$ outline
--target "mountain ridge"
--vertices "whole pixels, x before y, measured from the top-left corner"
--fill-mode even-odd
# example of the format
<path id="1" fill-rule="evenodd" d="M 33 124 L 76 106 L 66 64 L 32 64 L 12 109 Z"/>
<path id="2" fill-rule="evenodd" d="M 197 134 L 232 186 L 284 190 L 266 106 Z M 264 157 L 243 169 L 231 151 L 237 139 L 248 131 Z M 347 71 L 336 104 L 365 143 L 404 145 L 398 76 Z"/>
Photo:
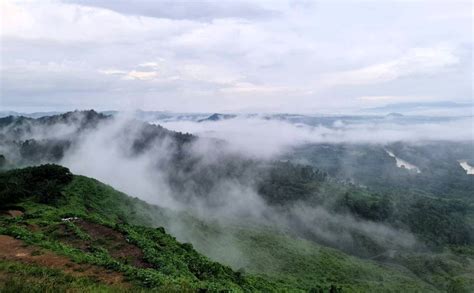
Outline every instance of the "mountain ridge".
<path id="1" fill-rule="evenodd" d="M 32 257 L 37 246 L 52 252 L 60 254 L 75 262 L 89 263 L 122 274 L 129 285 L 144 290 L 159 288 L 169 291 L 197 290 L 205 288 L 212 293 L 223 289 L 248 292 L 266 292 L 270 291 L 301 292 L 309 290 L 337 292 L 344 289 L 353 290 L 375 291 L 386 286 L 400 286 L 403 279 L 405 284 L 401 288 L 431 291 L 432 287 L 400 271 L 394 270 L 389 267 L 375 267 L 369 262 L 361 262 L 338 253 L 323 249 L 326 261 L 337 263 L 339 257 L 345 260 L 347 267 L 339 274 L 333 275 L 343 279 L 324 280 L 324 268 L 317 280 L 307 279 L 300 285 L 283 276 L 280 271 L 270 277 L 260 273 L 258 277 L 233 271 L 198 255 L 190 244 L 180 244 L 161 227 L 152 228 L 130 225 L 127 221 L 137 222 L 146 221 L 145 210 L 151 211 L 156 216 L 160 210 L 136 199 L 131 198 L 96 181 L 82 176 L 71 176 L 67 169 L 52 165 L 44 165 L 0 174 L 2 179 L 11 176 L 31 176 L 31 171 L 44 175 L 46 180 L 53 180 L 64 175 L 66 179 L 59 181 L 64 183 L 61 193 L 45 193 L 49 199 L 43 204 L 44 199 L 31 195 L 16 200 L 8 207 L 3 200 L 2 209 L 22 209 L 21 215 L 14 218 L 0 216 L 0 234 L 9 235 L 30 245 Z M 118 244 L 138 247 L 142 251 L 125 258 L 117 252 Z M 348 276 L 361 269 L 365 270 L 369 279 L 360 283 L 352 281 Z M 253 237 L 276 239 L 274 233 L 254 234 L 248 230 Z M 384 282 L 370 283 L 371 274 L 383 276 Z M 288 243 L 289 238 L 279 235 L 281 243 Z M 110 289 L 106 283 L 99 280 L 96 284 Z M 322 261 L 318 252 L 315 256 L 316 263 Z M 135 257 L 142 257 L 145 262 L 137 263 Z M 47 185 L 53 190 L 57 190 L 53 182 Z M 295 245 L 311 245 L 292 240 Z M 24 262 L 14 258 L 15 266 Z M 0 275 L 2 264 L 12 265 L 8 262 L 0 261 Z M 289 251 L 279 250 L 286 258 Z M 190 261 L 188 265 L 180 267 L 183 261 Z M 56 170 L 56 175 L 52 174 L 51 169 Z M 190 276 L 187 270 L 193 271 Z M 141 209 L 140 213 L 135 209 Z"/>

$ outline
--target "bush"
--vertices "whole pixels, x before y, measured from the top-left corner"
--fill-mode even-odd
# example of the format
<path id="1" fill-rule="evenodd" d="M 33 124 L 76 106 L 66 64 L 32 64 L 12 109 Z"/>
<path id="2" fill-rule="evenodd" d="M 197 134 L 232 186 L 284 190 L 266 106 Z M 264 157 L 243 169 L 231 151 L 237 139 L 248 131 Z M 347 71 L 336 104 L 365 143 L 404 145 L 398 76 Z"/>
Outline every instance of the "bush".
<path id="1" fill-rule="evenodd" d="M 61 195 L 62 188 L 67 184 L 72 181 L 73 176 L 67 168 L 57 165 L 49 164 L 8 171 L 0 174 L 0 207 L 3 206 L 18 202 L 26 198 L 34 198 L 35 201 L 48 204 L 55 202 Z"/>

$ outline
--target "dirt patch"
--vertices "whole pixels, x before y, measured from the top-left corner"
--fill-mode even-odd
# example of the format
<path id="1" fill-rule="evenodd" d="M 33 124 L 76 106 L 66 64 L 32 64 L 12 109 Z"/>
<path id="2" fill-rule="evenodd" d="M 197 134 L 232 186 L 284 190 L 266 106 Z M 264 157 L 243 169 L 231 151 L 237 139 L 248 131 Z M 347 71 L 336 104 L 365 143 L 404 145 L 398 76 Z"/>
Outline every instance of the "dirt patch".
<path id="1" fill-rule="evenodd" d="M 9 217 L 13 217 L 13 218 L 21 216 L 24 214 L 22 211 L 18 210 L 2 210 L 4 211 L 0 211 L 0 215 Z"/>
<path id="2" fill-rule="evenodd" d="M 64 224 L 59 224 L 55 229 L 53 233 L 55 238 L 64 243 L 75 248 L 82 250 L 87 252 L 91 250 L 91 242 L 80 238 L 71 230 Z"/>
<path id="3" fill-rule="evenodd" d="M 34 224 L 28 224 L 27 223 L 26 228 L 29 230 L 33 232 L 37 232 L 41 230 L 39 226 L 38 225 L 33 223 Z"/>
<path id="4" fill-rule="evenodd" d="M 2 259 L 37 265 L 60 270 L 67 274 L 80 277 L 90 277 L 98 280 L 103 283 L 111 285 L 115 285 L 123 287 L 130 287 L 130 285 L 124 281 L 123 275 L 119 273 L 107 270 L 98 266 L 79 264 L 73 262 L 67 258 L 56 254 L 47 250 L 32 246 L 26 246 L 22 241 L 6 235 L 0 235 L 0 259 Z"/>
<path id="5" fill-rule="evenodd" d="M 73 222 L 91 237 L 91 244 L 99 245 L 107 249 L 110 255 L 114 258 L 127 263 L 136 267 L 145 268 L 151 268 L 153 266 L 144 260 L 142 250 L 134 245 L 129 243 L 123 234 L 111 228 L 98 224 L 82 220 Z M 84 240 L 81 246 L 84 247 Z"/>

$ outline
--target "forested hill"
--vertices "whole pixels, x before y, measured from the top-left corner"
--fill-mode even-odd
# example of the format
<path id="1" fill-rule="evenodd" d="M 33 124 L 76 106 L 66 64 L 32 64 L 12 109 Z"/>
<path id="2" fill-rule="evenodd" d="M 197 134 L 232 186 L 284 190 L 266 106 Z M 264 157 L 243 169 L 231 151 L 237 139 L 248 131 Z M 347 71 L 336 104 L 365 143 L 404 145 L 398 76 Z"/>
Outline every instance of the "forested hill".
<path id="1" fill-rule="evenodd" d="M 63 128 L 71 127 L 67 129 L 70 134 L 77 134 L 88 128 L 95 128 L 101 122 L 108 119 L 108 116 L 98 113 L 93 110 L 88 111 L 76 111 L 50 116 L 45 116 L 37 118 L 33 118 L 21 116 L 9 116 L 0 118 L 0 126 L 2 130 L 1 134 L 3 139 L 11 139 L 20 140 L 28 137 L 46 135 L 44 128 L 49 127 L 55 127 L 60 124 Z"/>
<path id="2" fill-rule="evenodd" d="M 472 219 L 474 212 L 474 204 L 468 193 L 474 188 L 472 175 L 466 175 L 454 159 L 460 156 L 467 156 L 469 147 L 459 143 L 457 149 L 445 144 L 404 148 L 415 151 L 403 153 L 403 143 L 388 146 L 422 168 L 419 174 L 397 167 L 394 159 L 389 156 L 383 146 L 373 145 L 316 145 L 303 147 L 288 156 L 290 161 L 263 161 L 225 152 L 225 144 L 211 139 L 205 143 L 209 150 L 204 152 L 194 151 L 201 147 L 196 136 L 168 130 L 162 127 L 130 119 L 120 120 L 91 110 L 73 112 L 35 119 L 22 117 L 7 117 L 0 120 L 0 163 L 3 168 L 44 163 L 59 163 L 85 143 L 89 143 L 87 153 L 80 153 L 76 161 L 89 160 L 98 152 L 119 152 L 113 158 L 125 164 L 131 160 L 146 160 L 147 166 L 139 170 L 138 180 L 145 176 L 149 179 L 141 184 L 147 184 L 151 181 L 161 182 L 165 185 L 153 185 L 152 195 L 158 197 L 162 195 L 164 187 L 169 190 L 174 200 L 193 209 L 196 202 L 203 204 L 215 213 L 221 213 L 226 205 L 244 200 L 253 201 L 247 196 L 255 191 L 265 204 L 258 212 L 264 214 L 282 213 L 287 225 L 299 236 L 361 256 L 368 257 L 394 249 L 399 249 L 397 242 L 345 223 L 342 219 L 349 216 L 362 221 L 369 221 L 412 233 L 427 246 L 440 248 L 446 245 L 472 245 L 474 238 Z M 333 236 L 335 230 L 348 235 L 351 241 L 341 241 Z M 321 208 L 329 214 L 324 218 L 307 217 L 306 213 L 318 215 Z M 100 167 L 91 162 L 88 171 L 93 172 Z M 118 165 L 119 170 L 107 170 L 108 173 L 127 169 L 127 165 Z M 350 175 L 356 180 L 355 184 L 343 180 Z M 304 160 L 313 166 L 295 163 L 296 159 Z M 312 208 L 309 212 L 300 211 L 300 205 Z M 314 230 L 314 224 L 325 232 Z M 127 181 L 132 174 L 123 178 Z M 429 159 L 436 155 L 436 161 Z"/>
<path id="3" fill-rule="evenodd" d="M 160 292 L 191 292 L 232 290 L 238 292 L 272 291 L 284 287 L 257 277 L 245 276 L 228 267 L 212 261 L 195 251 L 190 243 L 179 243 L 161 227 L 155 228 L 131 225 L 131 221 L 144 221 L 145 215 L 135 215 L 136 209 L 141 207 L 150 212 L 154 209 L 157 214 L 160 210 L 116 191 L 91 179 L 73 176 L 66 168 L 55 165 L 45 165 L 0 173 L 0 271 L 0 290 L 11 292 L 87 291 L 128 292 L 156 289 Z"/>
<path id="4" fill-rule="evenodd" d="M 92 220 L 87 216 L 97 211 L 99 218 L 114 216 L 111 228 L 124 223 L 166 227 L 169 232 L 183 242 L 191 242 L 200 253 L 233 269 L 231 276 L 237 271 L 266 276 L 260 284 L 302 290 L 337 287 L 359 292 L 404 291 L 446 291 L 450 288 L 474 288 L 472 253 L 474 241 L 474 201 L 469 192 L 473 187 L 472 177 L 457 162 L 460 158 L 469 159 L 469 145 L 453 142 L 449 144 L 413 145 L 403 143 L 388 145 L 354 144 L 330 144 L 305 146 L 274 160 L 264 160 L 246 155 L 229 147 L 226 142 L 195 137 L 131 119 L 104 116 L 93 111 L 70 113 L 37 119 L 11 117 L 0 120 L 0 170 L 10 170 L 1 175 L 0 194 L 9 207 L 3 209 L 11 216 L 23 211 L 23 218 L 5 219 L 6 227 L 22 228 L 18 234 L 4 230 L 7 235 L 21 236 L 31 224 L 49 226 L 50 209 L 64 217 L 55 216 L 56 225 L 64 218 Z M 93 234 L 83 234 L 81 228 L 88 229 L 88 223 L 78 222 L 81 227 L 69 226 L 80 238 L 89 239 L 85 247 L 96 255 L 82 255 L 100 265 L 106 249 Z M 89 178 L 75 176 L 57 166 L 51 166 L 12 170 L 25 165 L 38 165 L 44 163 L 60 163 L 81 174 L 94 177 L 161 207 L 153 207 L 139 200 L 133 200 Z M 209 286 L 217 288 L 241 286 L 232 276 L 231 284 L 197 283 L 183 276 L 193 289 Z M 387 150 L 416 165 L 421 173 L 397 165 L 397 160 Z M 28 239 L 57 241 L 45 238 L 52 228 L 39 235 L 25 234 Z M 158 268 L 167 261 L 150 257 Z M 57 242 L 44 242 L 47 248 L 57 248 Z M 135 271 L 149 279 L 148 271 Z M 173 256 L 167 254 L 164 258 L 174 261 Z M 172 276 L 182 281 L 182 274 Z"/>
<path id="5" fill-rule="evenodd" d="M 188 243 L 181 243 L 159 226 L 180 223 L 194 228 L 196 233 L 208 241 L 207 245 L 217 248 L 220 241 L 217 233 L 219 226 L 151 205 L 117 191 L 93 179 L 74 175 L 66 168 L 54 165 L 44 165 L 0 173 L 0 290 L 11 292 L 79 291 L 84 292 L 228 292 L 433 292 L 463 292 L 467 278 L 451 278 L 460 274 L 468 275 L 470 268 L 460 264 L 460 255 L 438 256 L 430 260 L 421 256 L 411 259 L 401 259 L 408 268 L 415 270 L 419 265 L 427 266 L 416 275 L 406 268 L 352 257 L 340 252 L 270 229 L 260 229 L 227 226 L 227 231 L 233 231 L 234 242 L 220 247 L 226 251 L 231 251 L 229 246 L 239 247 L 249 263 L 237 271 L 213 261 L 199 253 Z"/>
<path id="6" fill-rule="evenodd" d="M 14 165 L 25 165 L 60 161 L 64 156 L 65 152 L 73 145 L 78 143 L 83 135 L 112 123 L 116 118 L 99 113 L 93 110 L 87 111 L 74 111 L 56 115 L 37 118 L 31 118 L 20 116 L 11 116 L 0 118 L 0 152 Z M 134 153 L 138 154 L 151 147 L 154 141 L 168 138 L 179 147 L 194 140 L 193 135 L 168 130 L 158 125 L 154 125 L 131 119 L 126 119 L 123 126 L 120 130 L 126 137 L 129 132 L 134 132 L 134 137 L 129 137 L 127 142 Z"/>
<path id="7" fill-rule="evenodd" d="M 93 110 L 85 111 L 74 111 L 51 116 L 45 116 L 38 118 L 32 118 L 21 116 L 9 116 L 0 118 L 0 134 L 3 139 L 21 140 L 30 137 L 36 137 L 41 138 L 60 134 L 67 135 L 77 135 L 88 129 L 93 129 L 98 127 L 100 123 L 103 123 L 114 118 L 114 117 L 97 112 Z M 169 130 L 164 128 L 159 125 L 153 125 L 132 119 L 128 119 L 134 123 L 129 127 L 138 127 L 139 125 L 143 127 L 143 137 L 149 140 L 159 137 L 170 136 L 180 141 L 185 142 L 192 140 L 193 136 L 190 134 L 185 134 Z M 48 128 L 51 127 L 55 130 L 63 130 L 62 133 L 47 133 L 53 130 Z"/>

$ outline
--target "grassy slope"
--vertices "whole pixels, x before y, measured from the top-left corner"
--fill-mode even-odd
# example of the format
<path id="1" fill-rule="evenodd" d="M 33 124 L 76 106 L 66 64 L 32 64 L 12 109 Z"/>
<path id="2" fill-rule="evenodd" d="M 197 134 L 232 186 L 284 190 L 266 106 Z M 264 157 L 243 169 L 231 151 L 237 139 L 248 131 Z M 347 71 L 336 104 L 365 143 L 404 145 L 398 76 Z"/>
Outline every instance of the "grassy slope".
<path id="1" fill-rule="evenodd" d="M 84 277 L 75 277 L 64 273 L 60 270 L 56 269 L 52 269 L 30 264 L 24 264 L 19 262 L 0 260 L 0 291 L 5 293 L 34 292 L 120 292 L 133 292 L 133 289 L 102 284 L 95 279 Z"/>
<path id="2" fill-rule="evenodd" d="M 270 280 L 286 284 L 293 288 L 307 290 L 317 284 L 324 289 L 334 285 L 346 292 L 434 292 L 438 291 L 436 287 L 424 281 L 404 267 L 379 263 L 350 256 L 334 249 L 323 246 L 301 239 L 260 227 L 251 228 L 247 227 L 227 226 L 215 229 L 215 225 L 205 229 L 199 224 L 193 236 L 195 248 L 214 259 L 235 268 L 241 268 L 247 273 L 258 275 Z M 209 243 L 209 239 L 217 239 L 218 243 Z M 227 229 L 227 233 L 222 235 L 222 228 Z"/>
<path id="3" fill-rule="evenodd" d="M 371 292 L 387 291 L 468 292 L 474 288 L 474 267 L 471 261 L 466 259 L 466 253 L 417 254 L 400 256 L 396 264 L 391 263 L 383 264 L 350 256 L 330 248 L 260 227 L 250 228 L 212 222 L 203 222 L 188 214 L 178 214 L 147 204 L 140 200 L 128 197 L 103 184 L 84 177 L 76 177 L 75 181 L 68 188 L 68 192 L 76 192 L 84 188 L 91 197 L 87 202 L 93 201 L 105 213 L 126 219 L 134 223 L 147 226 L 162 226 L 169 227 L 172 234 L 180 232 L 175 223 L 179 222 L 179 226 L 187 228 L 186 237 L 179 237 L 185 241 L 192 241 L 196 249 L 213 259 L 237 269 L 243 268 L 247 273 L 261 275 L 267 279 L 289 287 L 306 290 L 316 286 L 328 288 L 332 285 L 352 291 Z M 109 194 L 98 202 L 100 195 Z"/>
<path id="4" fill-rule="evenodd" d="M 273 232 L 259 229 L 243 229 L 236 227 L 226 227 L 232 230 L 230 243 L 221 242 L 219 246 L 213 247 L 219 252 L 213 255 L 219 260 L 230 265 L 235 264 L 236 259 L 243 256 L 227 254 L 226 248 L 232 245 L 247 256 L 253 256 L 243 264 L 246 271 L 255 274 L 265 274 L 268 278 L 305 290 L 317 286 L 328 287 L 332 284 L 336 284 L 340 287 L 360 291 L 378 291 L 383 288 L 406 291 L 415 290 L 434 291 L 432 287 L 405 270 L 380 266 L 374 262 L 361 260 L 313 243 Z M 152 225 L 160 221 L 164 222 L 176 215 L 161 209 L 152 207 L 141 201 L 129 197 L 93 180 L 83 177 L 76 177 L 73 183 L 69 185 L 66 192 L 70 194 L 86 194 L 88 198 L 74 197 L 85 201 L 76 206 L 90 205 L 99 212 L 113 217 L 120 218 L 142 225 Z M 205 241 L 198 241 L 211 246 L 204 240 L 219 239 L 220 229 L 215 229 L 188 217 L 188 225 L 196 225 L 196 236 Z M 196 249 L 205 251 L 203 246 Z"/>
<path id="5" fill-rule="evenodd" d="M 182 292 L 204 289 L 215 291 L 229 289 L 236 292 L 243 291 L 266 291 L 276 289 L 274 285 L 259 278 L 245 277 L 227 267 L 211 261 L 194 250 L 190 244 L 181 244 L 163 230 L 125 224 L 123 211 L 127 211 L 127 203 L 121 202 L 129 200 L 122 194 L 93 180 L 77 176 L 64 192 L 65 196 L 55 206 L 38 203 L 27 199 L 16 205 L 26 211 L 23 216 L 15 218 L 1 218 L 0 234 L 10 235 L 31 245 L 36 245 L 66 256 L 79 263 L 87 263 L 102 266 L 111 270 L 123 273 L 132 284 L 138 288 L 158 289 L 169 292 Z M 132 245 L 138 248 L 147 267 L 134 266 L 126 260 L 114 257 L 114 250 L 120 249 L 120 245 Z M 109 243 L 113 240 L 107 238 L 95 239 L 81 228 L 80 222 L 91 226 L 99 224 L 102 230 L 122 235 L 127 243 Z M 77 216 L 80 220 L 65 221 L 61 219 Z"/>
<path id="6" fill-rule="evenodd" d="M 375 262 L 359 259 L 319 245 L 260 228 L 252 229 L 237 227 L 227 227 L 232 237 L 226 241 L 215 244 L 213 258 L 226 264 L 245 268 L 246 273 L 244 277 L 228 268 L 212 262 L 195 252 L 189 244 L 182 245 L 162 230 L 127 225 L 131 223 L 147 226 L 156 226 L 161 220 L 164 224 L 177 215 L 165 210 L 151 206 L 137 199 L 131 198 L 93 179 L 75 175 L 73 180 L 64 190 L 65 198 L 54 207 L 27 201 L 19 205 L 27 211 L 23 217 L 16 219 L 3 219 L 0 228 L 1 233 L 17 236 L 29 243 L 34 243 L 70 257 L 75 261 L 93 263 L 124 273 L 137 288 L 163 288 L 169 291 L 183 291 L 204 288 L 215 290 L 227 288 L 237 291 L 268 291 L 307 290 L 311 288 L 328 288 L 332 285 L 348 291 L 371 292 L 389 291 L 398 292 L 433 292 L 439 289 L 449 289 L 436 286 L 436 281 L 430 284 L 403 267 L 391 265 L 381 265 Z M 57 240 L 52 232 L 59 225 L 63 225 L 61 218 L 75 216 L 116 229 L 125 235 L 134 244 L 141 248 L 147 261 L 156 265 L 157 270 L 138 268 L 111 258 L 110 253 L 95 243 L 92 251 L 85 252 L 71 247 Z M 189 217 L 184 217 L 190 226 L 196 226 L 196 250 L 206 252 L 206 240 L 215 239 L 220 230 Z M 70 222 L 71 230 L 75 232 L 75 237 L 87 239 L 88 235 Z M 226 253 L 226 244 L 232 244 L 242 255 L 234 255 Z M 26 228 L 25 224 L 41 227 L 41 232 L 32 232 Z M 457 279 L 453 279 L 452 286 L 456 286 Z M 2 272 L 7 264 L 1 264 Z M 201 278 L 195 278 L 201 273 Z"/>

